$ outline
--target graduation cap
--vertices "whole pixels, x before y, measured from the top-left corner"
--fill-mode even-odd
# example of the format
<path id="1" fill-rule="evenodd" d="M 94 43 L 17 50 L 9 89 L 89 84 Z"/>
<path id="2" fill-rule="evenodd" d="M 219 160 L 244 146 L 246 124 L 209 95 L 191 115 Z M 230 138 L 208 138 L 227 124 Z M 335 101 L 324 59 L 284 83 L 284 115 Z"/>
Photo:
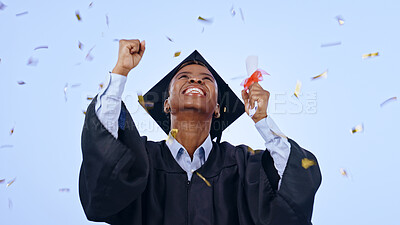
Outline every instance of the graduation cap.
<path id="1" fill-rule="evenodd" d="M 168 90 L 170 82 L 178 71 L 182 68 L 182 65 L 190 64 L 195 61 L 200 62 L 200 64 L 204 64 L 214 77 L 217 83 L 218 89 L 218 103 L 220 106 L 220 118 L 213 118 L 210 133 L 211 139 L 217 138 L 217 142 L 220 142 L 222 131 L 226 128 L 245 112 L 244 104 L 240 100 L 227 84 L 209 64 L 200 54 L 196 49 L 192 54 L 191 54 L 179 64 L 160 81 L 143 96 L 144 102 L 149 103 L 147 102 L 153 103 L 151 107 L 146 107 L 143 103 L 143 106 L 151 116 L 163 130 L 167 134 L 169 133 L 171 124 L 169 115 L 164 112 L 164 101 L 169 97 Z"/>

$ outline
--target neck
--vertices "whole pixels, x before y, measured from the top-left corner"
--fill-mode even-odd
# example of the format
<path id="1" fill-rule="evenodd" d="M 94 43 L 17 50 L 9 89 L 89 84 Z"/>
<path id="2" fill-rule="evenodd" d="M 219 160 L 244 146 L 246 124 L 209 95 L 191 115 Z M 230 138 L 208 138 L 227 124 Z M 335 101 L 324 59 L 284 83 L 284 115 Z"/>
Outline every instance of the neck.
<path id="1" fill-rule="evenodd" d="M 193 155 L 196 149 L 205 141 L 209 134 L 212 120 L 212 115 L 207 118 L 202 118 L 202 116 L 197 113 L 184 112 L 180 112 L 179 115 L 175 115 L 171 114 L 171 129 L 178 129 L 178 132 L 175 138 L 187 151 L 191 158 L 193 159 Z"/>

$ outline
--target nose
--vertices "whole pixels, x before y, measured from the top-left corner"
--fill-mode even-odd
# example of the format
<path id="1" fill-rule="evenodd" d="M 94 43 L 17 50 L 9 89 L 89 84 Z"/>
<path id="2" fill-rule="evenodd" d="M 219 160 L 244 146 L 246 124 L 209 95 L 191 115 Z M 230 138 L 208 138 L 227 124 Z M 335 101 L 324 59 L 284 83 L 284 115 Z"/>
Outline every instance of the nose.
<path id="1" fill-rule="evenodd" d="M 204 82 L 202 80 L 194 77 L 193 77 L 189 79 L 189 83 L 193 83 L 192 84 L 194 83 L 201 84 Z"/>

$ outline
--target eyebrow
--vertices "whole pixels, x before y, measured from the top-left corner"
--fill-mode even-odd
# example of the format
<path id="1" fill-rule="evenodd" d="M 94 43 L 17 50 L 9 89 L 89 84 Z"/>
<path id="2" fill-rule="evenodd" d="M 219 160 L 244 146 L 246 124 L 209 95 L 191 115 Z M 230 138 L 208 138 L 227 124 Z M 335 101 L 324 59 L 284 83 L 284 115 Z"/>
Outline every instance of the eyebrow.
<path id="1" fill-rule="evenodd" d="M 181 71 L 183 72 L 179 72 L 176 76 L 183 74 L 192 74 L 192 72 L 188 71 Z M 205 75 L 211 77 L 215 80 L 214 76 L 208 73 L 200 73 L 200 75 Z"/>

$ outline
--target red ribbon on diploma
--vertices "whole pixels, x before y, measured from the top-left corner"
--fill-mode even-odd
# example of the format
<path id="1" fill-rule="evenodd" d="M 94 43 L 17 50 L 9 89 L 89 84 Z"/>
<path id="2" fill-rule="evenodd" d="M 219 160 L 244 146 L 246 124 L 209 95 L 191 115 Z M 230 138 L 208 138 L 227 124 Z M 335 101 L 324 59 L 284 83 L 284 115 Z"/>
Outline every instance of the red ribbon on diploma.
<path id="1" fill-rule="evenodd" d="M 262 81 L 263 80 L 263 76 L 261 75 L 270 75 L 267 72 L 261 69 L 257 69 L 250 77 L 245 79 L 241 84 L 243 87 L 244 85 L 244 90 L 246 90 L 247 91 L 252 84 L 256 82 Z"/>

